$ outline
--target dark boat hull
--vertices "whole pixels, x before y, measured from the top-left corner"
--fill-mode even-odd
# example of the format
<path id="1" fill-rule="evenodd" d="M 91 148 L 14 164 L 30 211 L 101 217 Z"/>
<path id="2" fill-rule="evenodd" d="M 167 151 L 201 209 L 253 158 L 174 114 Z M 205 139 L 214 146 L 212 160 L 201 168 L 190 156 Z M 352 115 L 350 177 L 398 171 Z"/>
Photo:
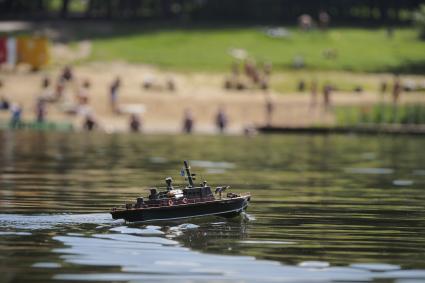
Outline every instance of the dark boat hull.
<path id="1" fill-rule="evenodd" d="M 248 195 L 234 198 L 186 204 L 167 206 L 135 209 L 117 210 L 111 212 L 113 219 L 123 219 L 130 222 L 145 222 L 167 220 L 171 220 L 195 217 L 208 216 L 214 215 L 224 217 L 233 217 L 239 215 L 243 210 L 247 208 L 250 198 Z"/>

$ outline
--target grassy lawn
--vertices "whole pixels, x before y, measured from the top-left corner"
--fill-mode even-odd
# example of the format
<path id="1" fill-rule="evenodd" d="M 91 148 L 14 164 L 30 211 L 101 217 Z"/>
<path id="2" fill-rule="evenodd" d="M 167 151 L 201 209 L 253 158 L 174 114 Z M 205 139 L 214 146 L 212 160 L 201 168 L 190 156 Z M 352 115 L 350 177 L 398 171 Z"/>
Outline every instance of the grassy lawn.
<path id="1" fill-rule="evenodd" d="M 290 36 L 286 38 L 273 38 L 266 36 L 261 28 L 227 28 L 215 29 L 211 28 L 199 29 L 164 29 L 152 30 L 132 27 L 128 28 L 116 26 L 108 36 L 93 37 L 94 51 L 91 60 L 125 60 L 129 62 L 153 64 L 162 67 L 179 70 L 198 71 L 226 71 L 234 60 L 229 54 L 230 48 L 244 48 L 250 56 L 260 61 L 269 61 L 273 63 L 275 69 L 287 69 L 292 67 L 294 57 L 299 56 L 303 58 L 307 69 L 314 70 L 342 70 L 360 72 L 377 72 L 400 71 L 422 73 L 425 69 L 425 41 L 419 41 L 415 30 L 410 28 L 396 29 L 392 38 L 388 37 L 384 29 L 335 28 L 325 32 L 316 31 L 308 32 L 302 32 L 293 28 L 289 29 Z M 326 59 L 323 53 L 327 50 L 334 50 L 337 54 L 335 59 Z"/>

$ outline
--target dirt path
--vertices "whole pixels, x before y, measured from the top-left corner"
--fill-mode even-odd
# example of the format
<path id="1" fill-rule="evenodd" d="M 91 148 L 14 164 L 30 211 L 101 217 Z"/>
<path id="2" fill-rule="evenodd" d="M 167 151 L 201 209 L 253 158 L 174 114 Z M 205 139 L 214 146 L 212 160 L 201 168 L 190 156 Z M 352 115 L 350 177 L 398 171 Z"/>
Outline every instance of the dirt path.
<path id="1" fill-rule="evenodd" d="M 103 129 L 109 132 L 128 130 L 128 115 L 123 114 L 119 115 L 113 113 L 109 104 L 108 89 L 113 79 L 117 76 L 122 77 L 123 84 L 119 93 L 119 104 L 124 107 L 131 104 L 144 105 L 146 110 L 143 115 L 143 131 L 148 132 L 177 132 L 181 130 L 184 109 L 191 109 L 195 118 L 195 132 L 211 133 L 215 131 L 214 118 L 219 106 L 223 106 L 229 117 L 229 132 L 236 133 L 241 133 L 244 127 L 251 125 L 259 125 L 265 123 L 265 93 L 259 90 L 235 91 L 227 91 L 222 88 L 223 78 L 222 74 L 190 73 L 172 73 L 161 71 L 153 67 L 116 62 L 113 63 L 91 63 L 75 67 L 74 72 L 77 79 L 74 84 L 67 87 L 68 96 L 72 101 L 73 92 L 83 80 L 89 79 L 91 83 L 90 94 L 90 106 Z M 333 113 L 323 111 L 320 103 L 316 108 L 310 108 L 310 99 L 308 93 L 302 94 L 280 94 L 271 92 L 270 94 L 275 104 L 275 110 L 273 116 L 273 124 L 281 126 L 305 126 L 334 123 Z M 0 78 L 5 83 L 0 92 L 11 100 L 22 104 L 24 108 L 24 119 L 33 121 L 35 99 L 41 92 L 41 79 L 46 76 L 56 79 L 59 72 L 58 68 L 37 73 L 29 73 L 24 71 L 0 73 Z M 332 97 L 333 105 L 367 104 L 377 102 L 379 98 L 375 93 L 356 94 L 352 93 L 335 93 Z M 77 128 L 81 128 L 82 117 L 65 115 L 60 109 L 59 105 L 49 105 L 47 120 L 52 121 L 71 121 Z M 147 78 L 153 79 L 159 84 L 163 84 L 169 76 L 173 78 L 177 87 L 176 91 L 171 92 L 164 89 L 144 90 L 141 83 Z M 424 95 L 410 93 L 402 97 L 404 101 L 425 101 Z M 0 113 L 0 120 L 8 119 L 9 113 Z"/>

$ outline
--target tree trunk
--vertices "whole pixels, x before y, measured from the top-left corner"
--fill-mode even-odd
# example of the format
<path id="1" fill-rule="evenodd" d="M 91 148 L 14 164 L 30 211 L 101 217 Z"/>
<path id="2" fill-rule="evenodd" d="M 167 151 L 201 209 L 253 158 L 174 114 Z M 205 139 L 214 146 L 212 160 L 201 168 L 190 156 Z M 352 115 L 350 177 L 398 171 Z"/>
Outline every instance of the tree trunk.
<path id="1" fill-rule="evenodd" d="M 62 3 L 61 12 L 61 16 L 62 18 L 66 18 L 68 17 L 69 7 L 69 0 L 63 0 Z"/>

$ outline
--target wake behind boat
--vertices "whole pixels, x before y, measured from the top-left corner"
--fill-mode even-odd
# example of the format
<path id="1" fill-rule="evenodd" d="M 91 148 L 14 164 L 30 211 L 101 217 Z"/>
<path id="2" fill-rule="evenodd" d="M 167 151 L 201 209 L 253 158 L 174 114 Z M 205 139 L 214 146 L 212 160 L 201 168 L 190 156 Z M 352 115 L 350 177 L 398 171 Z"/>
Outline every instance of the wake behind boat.
<path id="1" fill-rule="evenodd" d="M 149 198 L 138 197 L 135 203 L 129 203 L 124 206 L 113 208 L 111 212 L 113 219 L 123 219 L 130 222 L 145 222 L 165 220 L 171 220 L 214 215 L 228 218 L 237 216 L 248 207 L 251 196 L 247 193 L 241 195 L 229 192 L 224 197 L 223 194 L 230 186 L 220 186 L 216 188 L 213 195 L 210 187 L 205 180 L 200 186 L 194 186 L 195 174 L 191 173 L 188 163 L 184 160 L 184 168 L 181 175 L 185 176 L 188 183 L 185 188 L 179 188 L 173 186 L 171 177 L 166 178 L 166 190 L 160 191 L 156 188 L 151 188 Z"/>

